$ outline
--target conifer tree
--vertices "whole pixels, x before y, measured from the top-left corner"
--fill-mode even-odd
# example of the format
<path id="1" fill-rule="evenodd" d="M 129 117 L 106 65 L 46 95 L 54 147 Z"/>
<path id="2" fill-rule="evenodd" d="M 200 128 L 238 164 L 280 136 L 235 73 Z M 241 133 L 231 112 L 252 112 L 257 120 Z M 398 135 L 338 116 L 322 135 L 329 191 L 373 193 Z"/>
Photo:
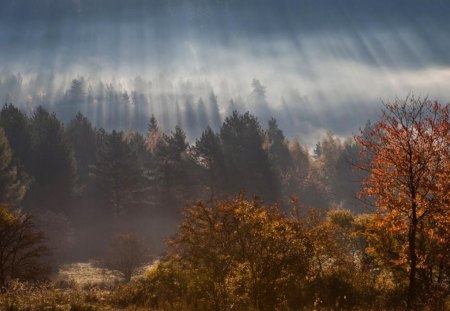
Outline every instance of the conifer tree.
<path id="1" fill-rule="evenodd" d="M 24 196 L 27 189 L 27 182 L 19 178 L 17 167 L 13 165 L 12 156 L 12 152 L 5 134 L 4 130 L 0 127 L 0 204 L 12 206 L 16 206 L 20 203 Z"/>
<path id="2" fill-rule="evenodd" d="M 144 206 L 143 197 L 144 185 L 142 182 L 142 171 L 136 154 L 124 140 L 121 132 L 114 131 L 109 135 L 105 135 L 102 142 L 97 151 L 96 164 L 93 172 L 97 186 L 103 195 L 104 203 L 108 205 L 110 211 L 113 216 L 118 217 L 122 215 L 132 214 L 141 210 Z"/>
<path id="3" fill-rule="evenodd" d="M 200 138 L 197 140 L 193 149 L 197 160 L 206 172 L 205 177 L 207 186 L 209 190 L 209 194 L 211 198 L 218 194 L 221 182 L 220 175 L 224 173 L 224 164 L 223 153 L 221 147 L 221 143 L 219 135 L 213 132 L 209 125 L 202 134 Z"/>
<path id="4" fill-rule="evenodd" d="M 33 182 L 30 188 L 30 196 L 27 196 L 26 204 L 33 207 L 53 209 L 63 211 L 67 209 L 75 181 L 76 167 L 72 148 L 67 137 L 63 124 L 57 118 L 55 114 L 51 114 L 42 107 L 38 107 L 31 120 L 32 140 L 32 160 L 30 163 L 30 174 L 33 178 Z"/>

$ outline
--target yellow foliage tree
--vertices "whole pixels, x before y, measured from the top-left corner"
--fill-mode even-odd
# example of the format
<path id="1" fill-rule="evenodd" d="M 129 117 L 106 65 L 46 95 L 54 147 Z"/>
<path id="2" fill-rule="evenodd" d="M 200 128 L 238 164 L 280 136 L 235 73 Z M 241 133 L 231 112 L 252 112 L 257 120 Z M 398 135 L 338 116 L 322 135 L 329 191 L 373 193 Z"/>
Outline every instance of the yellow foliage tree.
<path id="1" fill-rule="evenodd" d="M 211 303 L 208 309 L 221 310 L 237 309 L 271 310 L 294 303 L 299 295 L 295 290 L 301 284 L 300 280 L 305 278 L 309 264 L 309 247 L 305 234 L 297 221 L 281 213 L 276 206 L 265 206 L 258 200 L 248 201 L 241 196 L 236 199 L 205 204 L 200 202 L 185 210 L 184 217 L 179 233 L 172 242 L 172 257 L 177 257 L 187 270 L 195 271 L 198 278 L 197 286 L 201 286 L 204 300 Z"/>

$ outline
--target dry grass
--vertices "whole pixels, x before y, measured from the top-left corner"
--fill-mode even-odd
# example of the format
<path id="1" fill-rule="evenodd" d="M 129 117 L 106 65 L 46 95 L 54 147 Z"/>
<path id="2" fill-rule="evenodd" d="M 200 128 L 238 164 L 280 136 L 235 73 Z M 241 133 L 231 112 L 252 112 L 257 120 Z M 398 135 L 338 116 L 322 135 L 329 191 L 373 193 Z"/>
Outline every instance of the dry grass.
<path id="1" fill-rule="evenodd" d="M 11 311 L 32 311 L 36 310 L 71 311 L 91 311 L 104 310 L 108 311 L 119 310 L 131 310 L 138 311 L 142 309 L 131 306 L 124 308 L 118 308 L 112 303 L 111 296 L 114 290 L 124 280 L 119 272 L 101 268 L 93 262 L 79 262 L 65 265 L 61 267 L 51 282 L 35 283 L 12 281 L 0 293 L 0 310 Z M 146 269 L 145 267 L 140 270 L 143 273 Z"/>
<path id="2" fill-rule="evenodd" d="M 100 267 L 93 262 L 82 262 L 78 263 L 66 264 L 60 268 L 54 282 L 61 285 L 68 284 L 68 287 L 91 288 L 95 287 L 100 288 L 112 288 L 123 281 L 123 277 L 119 272 L 106 269 Z"/>
<path id="3" fill-rule="evenodd" d="M 88 290 L 80 290 L 72 288 L 56 288 L 53 284 L 47 283 L 34 284 L 22 282 L 13 281 L 8 285 L 7 289 L 0 294 L 0 309 L 9 311 L 42 310 L 49 310 L 62 311 L 69 310 L 74 311 L 115 310 L 109 307 L 108 302 L 110 291 L 92 288 Z"/>

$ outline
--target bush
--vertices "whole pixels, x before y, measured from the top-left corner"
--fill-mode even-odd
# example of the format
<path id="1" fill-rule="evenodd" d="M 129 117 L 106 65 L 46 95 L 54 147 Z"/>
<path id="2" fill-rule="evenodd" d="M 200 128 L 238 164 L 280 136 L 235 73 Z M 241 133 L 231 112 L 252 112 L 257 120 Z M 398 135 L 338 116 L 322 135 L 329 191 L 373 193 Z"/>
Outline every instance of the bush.
<path id="1" fill-rule="evenodd" d="M 116 270 L 122 273 L 124 278 L 125 282 L 129 282 L 135 271 L 145 263 L 149 262 L 148 252 L 142 240 L 134 233 L 122 233 L 114 236 L 112 240 L 108 251 L 103 263 L 104 266 L 109 269 Z"/>

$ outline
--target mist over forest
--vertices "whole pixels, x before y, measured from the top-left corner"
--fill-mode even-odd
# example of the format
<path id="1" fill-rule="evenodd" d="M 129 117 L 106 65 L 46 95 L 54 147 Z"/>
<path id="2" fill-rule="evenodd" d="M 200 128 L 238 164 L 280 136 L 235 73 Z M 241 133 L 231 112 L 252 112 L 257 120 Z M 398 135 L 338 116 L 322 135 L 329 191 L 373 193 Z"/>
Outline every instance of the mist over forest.
<path id="1" fill-rule="evenodd" d="M 311 0 L 1 0 L 0 9 L 0 310 L 259 310 L 444 310 L 450 309 L 450 40 L 449 1 Z"/>
<path id="2" fill-rule="evenodd" d="M 276 117 L 289 137 L 300 135 L 311 146 L 329 129 L 341 136 L 350 136 L 369 119 L 378 117 L 380 100 L 388 101 L 412 93 L 423 96 L 432 95 L 435 99 L 448 100 L 447 88 L 450 42 L 446 34 L 448 2 L 436 1 L 426 7 L 417 1 L 398 1 L 391 3 L 368 1 L 362 6 L 356 1 L 276 1 L 187 1 L 74 1 L 70 0 L 37 2 L 6 0 L 0 4 L 0 38 L 8 47 L 0 50 L 1 101 L 31 108 L 40 105 L 50 106 L 65 122 L 75 115 L 65 108 L 66 100 L 81 100 L 66 98 L 73 79 L 84 79 L 84 96 L 90 95 L 97 107 L 90 111 L 85 107 L 79 108 L 98 126 L 110 129 L 132 127 L 143 132 L 145 123 L 142 113 L 157 115 L 163 129 L 169 129 L 181 119 L 189 137 L 197 136 L 199 131 L 191 133 L 190 106 L 195 110 L 201 97 L 207 109 L 216 109 L 209 106 L 209 92 L 217 95 L 220 114 L 224 117 L 230 110 L 230 100 L 242 111 L 248 110 L 265 122 L 272 116 Z M 112 109 L 103 108 L 106 92 L 117 92 L 118 99 L 107 103 Z M 265 97 L 255 94 L 254 79 L 266 88 Z M 125 91 L 130 98 L 129 108 L 123 98 Z M 113 113 L 124 113 L 120 120 Z"/>

